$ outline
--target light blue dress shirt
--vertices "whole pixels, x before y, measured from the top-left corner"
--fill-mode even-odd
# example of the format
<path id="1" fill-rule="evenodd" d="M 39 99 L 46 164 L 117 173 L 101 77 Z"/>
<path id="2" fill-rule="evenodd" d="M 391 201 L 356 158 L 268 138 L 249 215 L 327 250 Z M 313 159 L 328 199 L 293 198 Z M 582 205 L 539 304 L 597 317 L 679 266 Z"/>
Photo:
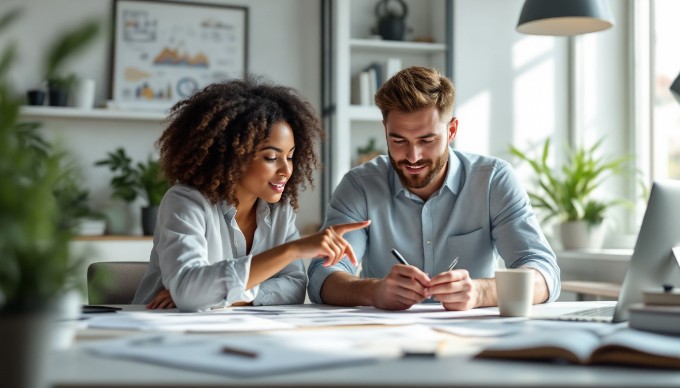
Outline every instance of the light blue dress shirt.
<path id="1" fill-rule="evenodd" d="M 295 223 L 295 214 L 291 206 L 281 203 L 271 204 L 257 199 L 257 225 L 250 253 L 246 253 L 246 241 L 235 220 L 236 208 L 224 202 L 213 205 L 197 190 L 188 186 L 179 184 L 173 186 L 165 195 L 160 205 L 149 267 L 136 293 L 133 303 L 146 305 L 162 288 L 168 288 L 179 311 L 195 311 L 215 307 L 225 307 L 239 301 L 252 302 L 256 305 L 296 304 L 304 302 L 307 279 L 302 262 L 297 260 L 290 264 L 276 275 L 253 288 L 246 290 L 251 262 L 253 256 L 289 241 L 299 239 L 299 233 Z"/>
<path id="2" fill-rule="evenodd" d="M 397 249 L 411 265 L 418 267 L 431 277 L 447 269 L 453 258 L 460 257 L 456 269 L 466 269 L 472 278 L 492 278 L 497 267 L 497 257 L 501 257 L 509 268 L 524 267 L 536 269 L 545 277 L 550 295 L 548 300 L 553 301 L 558 297 L 560 289 L 560 273 L 554 253 L 543 235 L 531 206 L 528 196 L 508 163 L 500 159 L 455 151 L 449 148 L 449 161 L 444 184 L 426 202 L 403 187 L 387 156 L 381 156 L 353 169 L 345 175 L 335 191 L 330 202 L 324 227 L 337 224 L 371 219 L 370 227 L 344 234 L 362 266 L 361 278 L 384 278 L 396 262 L 390 253 L 391 249 Z M 308 270 L 309 280 L 308 290 L 310 301 L 323 304 L 320 294 L 325 279 L 334 271 L 345 271 L 355 275 L 357 268 L 346 258 L 333 267 L 323 267 L 321 258 L 313 260 Z"/>

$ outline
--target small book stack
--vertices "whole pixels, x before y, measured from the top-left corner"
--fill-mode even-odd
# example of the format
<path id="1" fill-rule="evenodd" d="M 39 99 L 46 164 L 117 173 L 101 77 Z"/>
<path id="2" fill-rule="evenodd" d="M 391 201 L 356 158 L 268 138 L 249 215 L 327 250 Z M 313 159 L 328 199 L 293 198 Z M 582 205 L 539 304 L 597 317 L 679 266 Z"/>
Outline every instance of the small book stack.
<path id="1" fill-rule="evenodd" d="M 644 304 L 638 304 L 632 305 L 629 309 L 629 326 L 635 329 L 665 334 L 676 335 L 680 335 L 680 290 L 669 285 L 664 285 L 663 290 L 654 290 L 643 293 Z"/>
<path id="2" fill-rule="evenodd" d="M 400 58 L 389 58 L 383 62 L 372 62 L 354 77 L 352 88 L 352 103 L 355 105 L 360 105 L 364 106 L 375 105 L 373 97 L 382 84 L 401 69 L 402 65 Z"/>

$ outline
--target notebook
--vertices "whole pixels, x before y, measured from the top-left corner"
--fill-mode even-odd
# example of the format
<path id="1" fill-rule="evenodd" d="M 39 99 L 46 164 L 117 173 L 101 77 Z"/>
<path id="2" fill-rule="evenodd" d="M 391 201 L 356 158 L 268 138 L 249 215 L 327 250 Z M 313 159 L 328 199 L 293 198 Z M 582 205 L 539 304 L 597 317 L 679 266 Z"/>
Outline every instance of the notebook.
<path id="1" fill-rule="evenodd" d="M 620 322 L 628 320 L 628 307 L 633 304 L 643 302 L 643 291 L 651 289 L 661 289 L 662 285 L 666 283 L 680 285 L 680 258 L 676 258 L 672 251 L 674 247 L 680 246 L 680 181 L 659 181 L 653 183 L 647 206 L 635 246 L 616 305 L 612 306 L 586 309 L 551 317 L 552 319 L 600 322 Z"/>

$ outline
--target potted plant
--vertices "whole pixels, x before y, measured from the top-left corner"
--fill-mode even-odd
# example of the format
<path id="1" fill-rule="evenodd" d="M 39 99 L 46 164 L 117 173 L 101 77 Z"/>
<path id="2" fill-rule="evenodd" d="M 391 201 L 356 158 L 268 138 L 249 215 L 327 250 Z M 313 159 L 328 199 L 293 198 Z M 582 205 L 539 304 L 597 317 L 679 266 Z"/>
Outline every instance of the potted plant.
<path id="1" fill-rule="evenodd" d="M 107 158 L 95 162 L 95 166 L 108 166 L 111 171 L 115 173 L 110 182 L 113 192 L 113 196 L 129 203 L 134 201 L 138 196 L 143 198 L 147 201 L 148 205 L 142 208 L 142 226 L 144 235 L 153 235 L 155 227 L 158 206 L 163 196 L 169 187 L 169 183 L 161 173 L 159 161 L 149 157 L 146 162 L 138 162 L 134 164 L 123 148 L 119 148 L 112 152 L 108 152 Z"/>
<path id="2" fill-rule="evenodd" d="M 31 145 L 25 136 L 27 126 L 19 123 L 19 112 L 23 99 L 18 97 L 10 83 L 9 70 L 13 62 L 14 51 L 11 47 L 0 50 L 0 182 L 0 271 L 0 362 L 3 366 L 2 385 L 10 387 L 31 387 L 41 385 L 45 358 L 55 326 L 51 319 L 55 307 L 68 291 L 81 285 L 76 279 L 81 261 L 74 261 L 69 252 L 69 244 L 72 234 L 70 230 L 60 226 L 66 214 L 59 205 L 53 193 L 57 183 L 67 174 L 62 167 L 66 154 L 61 152 L 48 152 L 40 146 Z M 0 17 L 0 33 L 19 15 L 17 10 Z"/>
<path id="3" fill-rule="evenodd" d="M 103 213 L 96 211 L 89 206 L 89 191 L 80 187 L 78 183 L 81 179 L 80 174 L 74 163 L 68 161 L 66 155 L 62 155 L 62 177 L 56 184 L 53 193 L 62 212 L 63 220 L 59 223 L 61 227 L 70 229 L 78 235 L 102 235 L 106 225 Z M 36 122 L 24 122 L 16 124 L 16 136 L 22 147 L 28 148 L 36 155 L 35 168 L 39 167 L 48 156 L 54 152 L 53 146 L 42 137 L 38 131 L 41 124 Z"/>
<path id="4" fill-rule="evenodd" d="M 550 142 L 548 138 L 543 145 L 541 154 L 533 158 L 511 145 L 510 152 L 523 161 L 528 162 L 534 172 L 535 190 L 528 192 L 533 206 L 544 211 L 543 222 L 556 219 L 559 223 L 561 241 L 564 249 L 601 248 L 604 235 L 603 223 L 607 210 L 613 206 L 629 204 L 625 199 L 599 199 L 594 192 L 604 181 L 613 175 L 625 172 L 628 157 L 612 158 L 599 155 L 599 149 L 602 143 L 602 139 L 589 148 L 581 147 L 566 150 L 566 162 L 559 168 L 548 164 Z"/>
<path id="5" fill-rule="evenodd" d="M 380 155 L 385 154 L 384 150 L 379 150 L 376 146 L 376 142 L 375 138 L 371 138 L 365 146 L 361 147 L 357 147 L 357 154 L 356 165 L 360 165 L 369 161 Z"/>
<path id="6" fill-rule="evenodd" d="M 54 190 L 54 194 L 61 208 L 64 209 L 65 215 L 62 226 L 71 229 L 76 235 L 86 236 L 103 235 L 106 227 L 106 219 L 103 213 L 95 210 L 89 205 L 89 191 L 78 186 L 77 179 L 78 175 L 74 172 L 60 182 Z"/>
<path id="7" fill-rule="evenodd" d="M 48 86 L 49 105 L 54 106 L 66 106 L 68 102 L 68 97 L 69 91 L 76 80 L 76 76 L 72 74 L 64 74 L 62 69 L 65 62 L 74 55 L 82 51 L 95 40 L 100 31 L 100 23 L 96 21 L 89 21 L 58 36 L 50 46 L 44 65 L 44 77 Z"/>

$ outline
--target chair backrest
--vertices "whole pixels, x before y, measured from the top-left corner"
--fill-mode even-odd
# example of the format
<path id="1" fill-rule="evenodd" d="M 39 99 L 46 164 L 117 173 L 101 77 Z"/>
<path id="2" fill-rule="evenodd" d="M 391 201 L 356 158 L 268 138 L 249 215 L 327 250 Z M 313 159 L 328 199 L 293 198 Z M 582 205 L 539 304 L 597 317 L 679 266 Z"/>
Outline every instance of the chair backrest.
<path id="1" fill-rule="evenodd" d="M 147 269 L 149 262 L 100 262 L 89 264 L 87 272 L 88 296 L 88 304 L 130 304 L 134 297 L 136 291 Z"/>

